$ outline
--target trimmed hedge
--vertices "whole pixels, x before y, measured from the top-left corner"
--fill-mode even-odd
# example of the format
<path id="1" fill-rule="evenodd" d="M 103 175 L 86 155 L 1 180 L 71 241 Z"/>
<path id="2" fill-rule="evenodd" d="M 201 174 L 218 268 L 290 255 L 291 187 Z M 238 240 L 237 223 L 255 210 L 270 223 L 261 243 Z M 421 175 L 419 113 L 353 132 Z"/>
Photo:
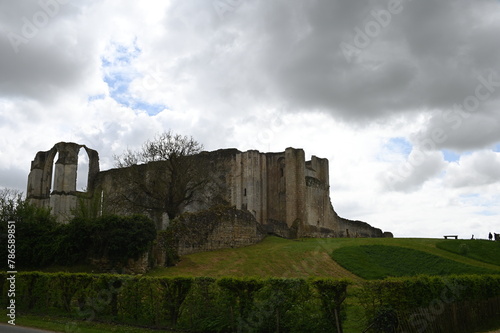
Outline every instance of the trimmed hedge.
<path id="1" fill-rule="evenodd" d="M 17 314 L 28 313 L 51 314 L 89 321 L 93 320 L 201 332 L 342 332 L 341 323 L 346 320 L 345 301 L 349 284 L 349 280 L 271 278 L 267 279 L 247 278 L 200 278 L 178 277 L 173 278 L 102 274 L 84 274 L 25 272 L 16 274 L 16 310 Z M 496 275 L 469 276 L 397 278 L 366 282 L 353 293 L 366 311 L 366 332 L 474 332 L 484 325 L 495 324 L 500 316 L 500 276 Z M 6 273 L 2 272 L 0 276 L 3 282 L 0 306 L 8 306 L 7 291 L 9 287 Z"/>
<path id="2" fill-rule="evenodd" d="M 478 275 L 464 276 L 435 277 L 423 276 L 411 278 L 393 278 L 385 280 L 365 282 L 359 294 L 360 302 L 365 308 L 370 325 L 373 332 L 425 332 L 472 332 L 483 325 L 487 326 L 489 322 L 494 324 L 500 317 L 500 275 Z"/>
<path id="3" fill-rule="evenodd" d="M 347 292 L 348 280 L 317 279 L 313 280 L 277 278 L 262 279 L 242 278 L 189 278 L 185 277 L 165 278 L 102 274 L 82 274 L 25 272 L 16 274 L 16 310 L 18 314 L 27 313 L 54 314 L 82 320 L 94 320 L 202 332 L 336 332 L 345 316 L 339 316 L 340 312 L 344 313 L 342 303 Z M 1 306 L 6 306 L 9 300 L 6 298 L 8 286 L 7 276 L 3 271 L 0 275 L 3 283 Z"/>

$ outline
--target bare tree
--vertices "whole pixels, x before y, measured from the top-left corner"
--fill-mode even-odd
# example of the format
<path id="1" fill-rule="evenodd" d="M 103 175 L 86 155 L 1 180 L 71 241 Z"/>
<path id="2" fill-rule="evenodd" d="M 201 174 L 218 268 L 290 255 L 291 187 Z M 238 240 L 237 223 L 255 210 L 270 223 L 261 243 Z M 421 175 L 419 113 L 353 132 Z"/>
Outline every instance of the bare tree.
<path id="1" fill-rule="evenodd" d="M 122 197 L 138 210 L 151 211 L 158 214 L 165 213 L 172 219 L 182 212 L 183 207 L 192 202 L 196 191 L 202 188 L 207 182 L 207 173 L 201 161 L 196 155 L 202 151 L 203 145 L 191 137 L 185 136 L 168 131 L 155 136 L 153 140 L 146 141 L 139 150 L 134 151 L 129 149 L 120 156 L 115 156 L 116 166 L 120 168 L 128 168 L 130 172 L 127 181 L 129 189 L 123 193 Z"/>
<path id="2" fill-rule="evenodd" d="M 16 214 L 17 207 L 22 203 L 22 192 L 14 189 L 6 188 L 0 188 L 0 221 L 7 222 L 7 220 L 12 220 Z"/>

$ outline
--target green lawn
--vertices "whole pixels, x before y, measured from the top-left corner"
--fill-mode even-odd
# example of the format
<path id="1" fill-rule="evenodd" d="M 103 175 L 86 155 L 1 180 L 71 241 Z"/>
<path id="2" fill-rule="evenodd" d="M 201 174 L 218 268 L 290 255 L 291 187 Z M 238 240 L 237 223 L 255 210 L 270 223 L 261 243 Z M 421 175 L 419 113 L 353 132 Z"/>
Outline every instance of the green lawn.
<path id="1" fill-rule="evenodd" d="M 208 276 L 212 277 L 233 276 L 278 277 L 295 277 L 306 278 L 312 276 L 343 278 L 348 278 L 358 281 L 363 279 L 363 275 L 357 276 L 355 271 L 350 271 L 331 258 L 331 254 L 337 249 L 370 245 L 381 245 L 395 247 L 392 249 L 412 249 L 454 262 L 457 269 L 452 272 L 457 273 L 471 273 L 470 266 L 477 268 L 476 272 L 482 272 L 481 268 L 500 273 L 500 267 L 437 248 L 435 244 L 443 241 L 439 239 L 400 239 L 378 238 L 341 238 L 289 240 L 276 237 L 267 237 L 260 243 L 252 246 L 199 253 L 183 256 L 180 263 L 174 267 L 153 269 L 148 275 L 157 276 Z M 419 264 L 414 265 L 409 261 L 415 272 L 419 274 L 426 274 L 425 265 Z"/>
<path id="2" fill-rule="evenodd" d="M 492 264 L 500 266 L 500 242 L 496 242 L 483 240 L 450 240 L 446 241 L 436 242 L 437 249 L 438 248 L 470 258 Z"/>
<path id="3" fill-rule="evenodd" d="M 347 246 L 333 251 L 332 258 L 342 266 L 357 275 L 365 279 L 382 279 L 389 277 L 415 276 L 420 274 L 429 275 L 475 274 L 493 274 L 499 272 L 494 270 L 482 267 L 473 266 L 414 249 L 394 246 L 380 245 L 361 245 L 359 246 Z"/>

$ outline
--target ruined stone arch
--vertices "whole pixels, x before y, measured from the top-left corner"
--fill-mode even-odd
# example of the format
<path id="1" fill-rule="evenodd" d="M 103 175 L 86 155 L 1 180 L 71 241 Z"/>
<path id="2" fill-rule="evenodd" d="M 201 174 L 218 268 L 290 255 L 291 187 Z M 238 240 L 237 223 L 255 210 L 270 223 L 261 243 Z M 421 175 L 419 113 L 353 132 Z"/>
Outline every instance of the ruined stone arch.
<path id="1" fill-rule="evenodd" d="M 53 214 L 59 217 L 63 220 L 71 216 L 71 211 L 76 207 L 77 201 L 77 191 L 76 187 L 78 160 L 80 150 L 84 148 L 89 158 L 89 162 L 87 180 L 87 191 L 93 191 L 95 179 L 99 171 L 99 159 L 97 151 L 75 143 L 59 142 L 51 149 L 47 151 L 38 152 L 32 162 L 30 173 L 28 177 L 27 200 L 34 204 L 44 207 L 50 207 Z M 58 156 L 57 160 L 54 159 Z"/>
<path id="2" fill-rule="evenodd" d="M 79 148 L 78 155 L 77 167 L 76 190 L 78 192 L 88 192 L 90 187 L 90 168 L 91 154 L 88 148 L 84 146 Z M 82 157 L 87 160 L 87 164 L 83 163 Z M 85 167 L 82 171 L 82 169 L 85 165 Z"/>

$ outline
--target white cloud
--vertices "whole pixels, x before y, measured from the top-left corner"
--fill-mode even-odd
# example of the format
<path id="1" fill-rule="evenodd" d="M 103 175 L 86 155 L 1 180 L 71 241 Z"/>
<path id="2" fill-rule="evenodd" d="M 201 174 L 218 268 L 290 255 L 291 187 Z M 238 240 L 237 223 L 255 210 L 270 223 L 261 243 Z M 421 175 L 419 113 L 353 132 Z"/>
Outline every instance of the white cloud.
<path id="1" fill-rule="evenodd" d="M 85 144 L 100 151 L 102 170 L 112 167 L 112 156 L 129 147 L 134 148 L 158 132 L 169 129 L 196 137 L 209 150 L 228 147 L 278 152 L 289 146 L 304 148 L 305 152 L 329 159 L 333 205 L 340 215 L 354 219 L 361 219 L 401 236 L 439 236 L 453 230 L 469 238 L 469 233 L 484 233 L 495 226 L 494 219 L 500 212 L 497 204 L 499 157 L 491 148 L 500 142 L 498 115 L 500 108 L 500 90 L 493 82 L 493 91 L 482 89 L 479 93 L 490 93 L 471 114 L 459 113 L 453 105 L 466 103 L 476 95 L 480 77 L 500 82 L 500 46 L 497 42 L 500 8 L 497 1 L 432 0 L 404 2 L 403 11 L 391 17 L 390 23 L 369 39 L 370 43 L 349 64 L 340 47 L 341 42 L 353 42 L 357 27 L 363 29 L 373 18 L 371 11 L 387 10 L 388 1 L 352 2 L 340 1 L 306 2 L 295 0 L 226 2 L 225 12 L 218 12 L 211 1 L 147 1 L 137 2 L 119 0 L 73 2 L 42 0 L 44 4 L 61 4 L 53 16 L 36 1 L 0 1 L 0 185 L 24 190 L 31 160 L 37 151 L 50 149 L 58 141 L 73 141 Z M 49 20 L 15 49 L 8 33 L 23 34 L 27 20 L 45 12 Z M 458 162 L 446 162 L 442 154 L 444 148 L 460 154 Z M 406 166 L 410 166 L 403 175 L 398 171 Z"/>
<path id="2" fill-rule="evenodd" d="M 446 185 L 453 188 L 476 187 L 480 187 L 492 184 L 500 184 L 500 153 L 489 151 L 478 151 L 468 155 L 463 155 L 458 162 L 449 165 L 445 180 Z"/>

